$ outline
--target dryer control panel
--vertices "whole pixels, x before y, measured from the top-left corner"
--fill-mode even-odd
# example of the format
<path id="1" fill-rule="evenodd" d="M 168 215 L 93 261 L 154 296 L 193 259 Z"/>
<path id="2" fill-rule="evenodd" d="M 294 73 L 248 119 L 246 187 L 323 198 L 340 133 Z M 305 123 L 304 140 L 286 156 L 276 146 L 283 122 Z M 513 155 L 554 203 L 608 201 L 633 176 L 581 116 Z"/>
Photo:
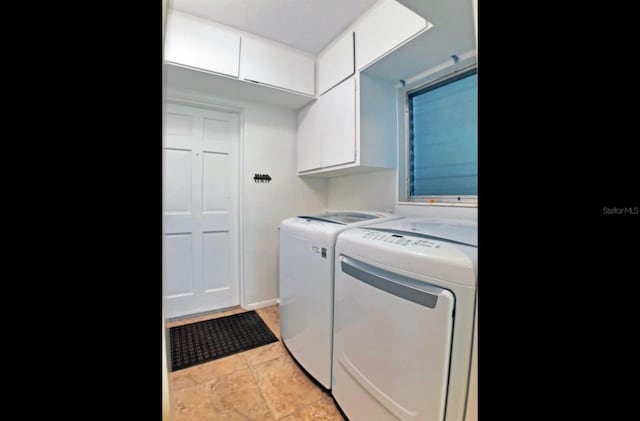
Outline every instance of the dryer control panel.
<path id="1" fill-rule="evenodd" d="M 407 272 L 424 275 L 431 279 L 439 279 L 466 286 L 476 286 L 476 276 L 475 267 L 477 259 L 477 248 L 463 243 L 437 238 L 426 232 L 411 232 L 383 227 L 373 227 L 348 229 L 338 235 L 335 247 L 335 257 L 349 256 L 370 264 L 385 265 L 389 268 L 396 268 Z"/>
<path id="2" fill-rule="evenodd" d="M 430 248 L 440 248 L 440 244 L 434 241 L 412 237 L 408 237 L 403 235 L 390 233 L 366 230 L 361 238 L 394 244 L 406 247 L 409 246 L 414 246 Z"/>

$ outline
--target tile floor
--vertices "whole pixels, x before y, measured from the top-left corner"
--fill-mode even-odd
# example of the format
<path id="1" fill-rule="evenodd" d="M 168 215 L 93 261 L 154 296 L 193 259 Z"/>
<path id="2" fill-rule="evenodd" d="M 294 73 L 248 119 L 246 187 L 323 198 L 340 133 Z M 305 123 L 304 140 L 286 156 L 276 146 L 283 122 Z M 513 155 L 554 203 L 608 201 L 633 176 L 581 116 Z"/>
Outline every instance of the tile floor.
<path id="1" fill-rule="evenodd" d="M 284 348 L 281 341 L 189 368 L 170 373 L 172 408 L 174 421 L 191 420 L 283 420 L 287 421 L 308 420 L 344 420 L 335 405 L 330 394 L 314 384 L 298 367 Z M 255 310 L 280 340 L 279 316 L 278 305 Z M 232 310 L 169 322 L 169 327 L 240 313 L 246 311 L 239 308 Z"/>

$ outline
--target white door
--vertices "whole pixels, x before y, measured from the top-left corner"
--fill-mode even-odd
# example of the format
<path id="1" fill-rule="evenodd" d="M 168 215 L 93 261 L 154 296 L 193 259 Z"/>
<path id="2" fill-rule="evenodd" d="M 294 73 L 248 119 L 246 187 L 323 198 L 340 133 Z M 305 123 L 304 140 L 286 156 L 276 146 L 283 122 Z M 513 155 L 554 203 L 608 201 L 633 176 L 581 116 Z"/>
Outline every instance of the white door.
<path id="1" fill-rule="evenodd" d="M 207 20 L 172 10 L 167 17 L 167 24 L 165 54 L 166 61 L 233 76 L 237 78 L 239 74 L 239 64 L 241 36 L 234 31 L 219 26 Z"/>
<path id="2" fill-rule="evenodd" d="M 321 108 L 321 104 L 318 100 L 306 106 L 298 112 L 297 147 L 297 166 L 298 172 L 321 168 L 322 164 L 322 140 L 320 127 L 322 126 Z"/>
<path id="3" fill-rule="evenodd" d="M 241 54 L 242 70 L 242 78 L 253 81 L 309 95 L 314 95 L 315 75 L 315 56 L 282 44 L 259 38 L 248 36 L 242 36 Z"/>
<path id="4" fill-rule="evenodd" d="M 341 36 L 334 44 L 324 50 L 317 58 L 317 92 L 320 96 L 348 77 L 354 74 L 354 33 L 350 31 Z"/>
<path id="5" fill-rule="evenodd" d="M 355 122 L 356 116 L 356 81 L 354 75 L 322 95 L 318 100 L 321 106 L 322 156 L 322 167 L 328 167 L 356 162 L 355 152 L 356 130 Z"/>
<path id="6" fill-rule="evenodd" d="M 238 166 L 239 122 L 238 114 L 167 103 L 165 111 L 164 167 L 163 189 L 164 213 L 164 253 L 166 278 L 165 293 L 167 317 L 174 317 L 239 305 L 238 252 Z"/>
<path id="7" fill-rule="evenodd" d="M 450 291 L 341 255 L 336 260 L 333 360 L 333 395 L 346 415 L 353 421 L 364 420 L 388 421 L 405 420 L 419 420 L 440 421 L 444 419 L 453 323 L 454 295 Z"/>
<path id="8" fill-rule="evenodd" d="M 357 22 L 355 29 L 355 54 L 356 68 L 360 70 L 375 60 L 381 57 L 417 33 L 427 27 L 427 20 L 403 5 L 393 0 L 383 0 L 371 8 L 364 17 Z"/>

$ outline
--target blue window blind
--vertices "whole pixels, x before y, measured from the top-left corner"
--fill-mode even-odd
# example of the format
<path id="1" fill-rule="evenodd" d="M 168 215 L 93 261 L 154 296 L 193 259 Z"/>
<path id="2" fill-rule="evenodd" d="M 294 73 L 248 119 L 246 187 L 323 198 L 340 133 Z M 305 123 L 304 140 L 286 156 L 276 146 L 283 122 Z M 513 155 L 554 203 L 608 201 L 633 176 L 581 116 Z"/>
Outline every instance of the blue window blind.
<path id="1" fill-rule="evenodd" d="M 477 195 L 477 73 L 475 69 L 409 94 L 409 187 L 410 195 Z"/>

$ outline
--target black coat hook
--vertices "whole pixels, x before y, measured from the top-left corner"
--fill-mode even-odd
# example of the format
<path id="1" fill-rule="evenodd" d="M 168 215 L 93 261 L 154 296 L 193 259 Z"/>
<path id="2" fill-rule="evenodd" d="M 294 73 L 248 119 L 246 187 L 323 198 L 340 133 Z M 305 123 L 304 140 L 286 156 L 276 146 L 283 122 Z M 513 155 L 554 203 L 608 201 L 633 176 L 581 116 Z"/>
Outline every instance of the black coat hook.
<path id="1" fill-rule="evenodd" d="M 273 179 L 267 174 L 259 174 L 255 173 L 253 178 L 256 183 L 258 182 L 263 183 L 268 183 Z"/>

